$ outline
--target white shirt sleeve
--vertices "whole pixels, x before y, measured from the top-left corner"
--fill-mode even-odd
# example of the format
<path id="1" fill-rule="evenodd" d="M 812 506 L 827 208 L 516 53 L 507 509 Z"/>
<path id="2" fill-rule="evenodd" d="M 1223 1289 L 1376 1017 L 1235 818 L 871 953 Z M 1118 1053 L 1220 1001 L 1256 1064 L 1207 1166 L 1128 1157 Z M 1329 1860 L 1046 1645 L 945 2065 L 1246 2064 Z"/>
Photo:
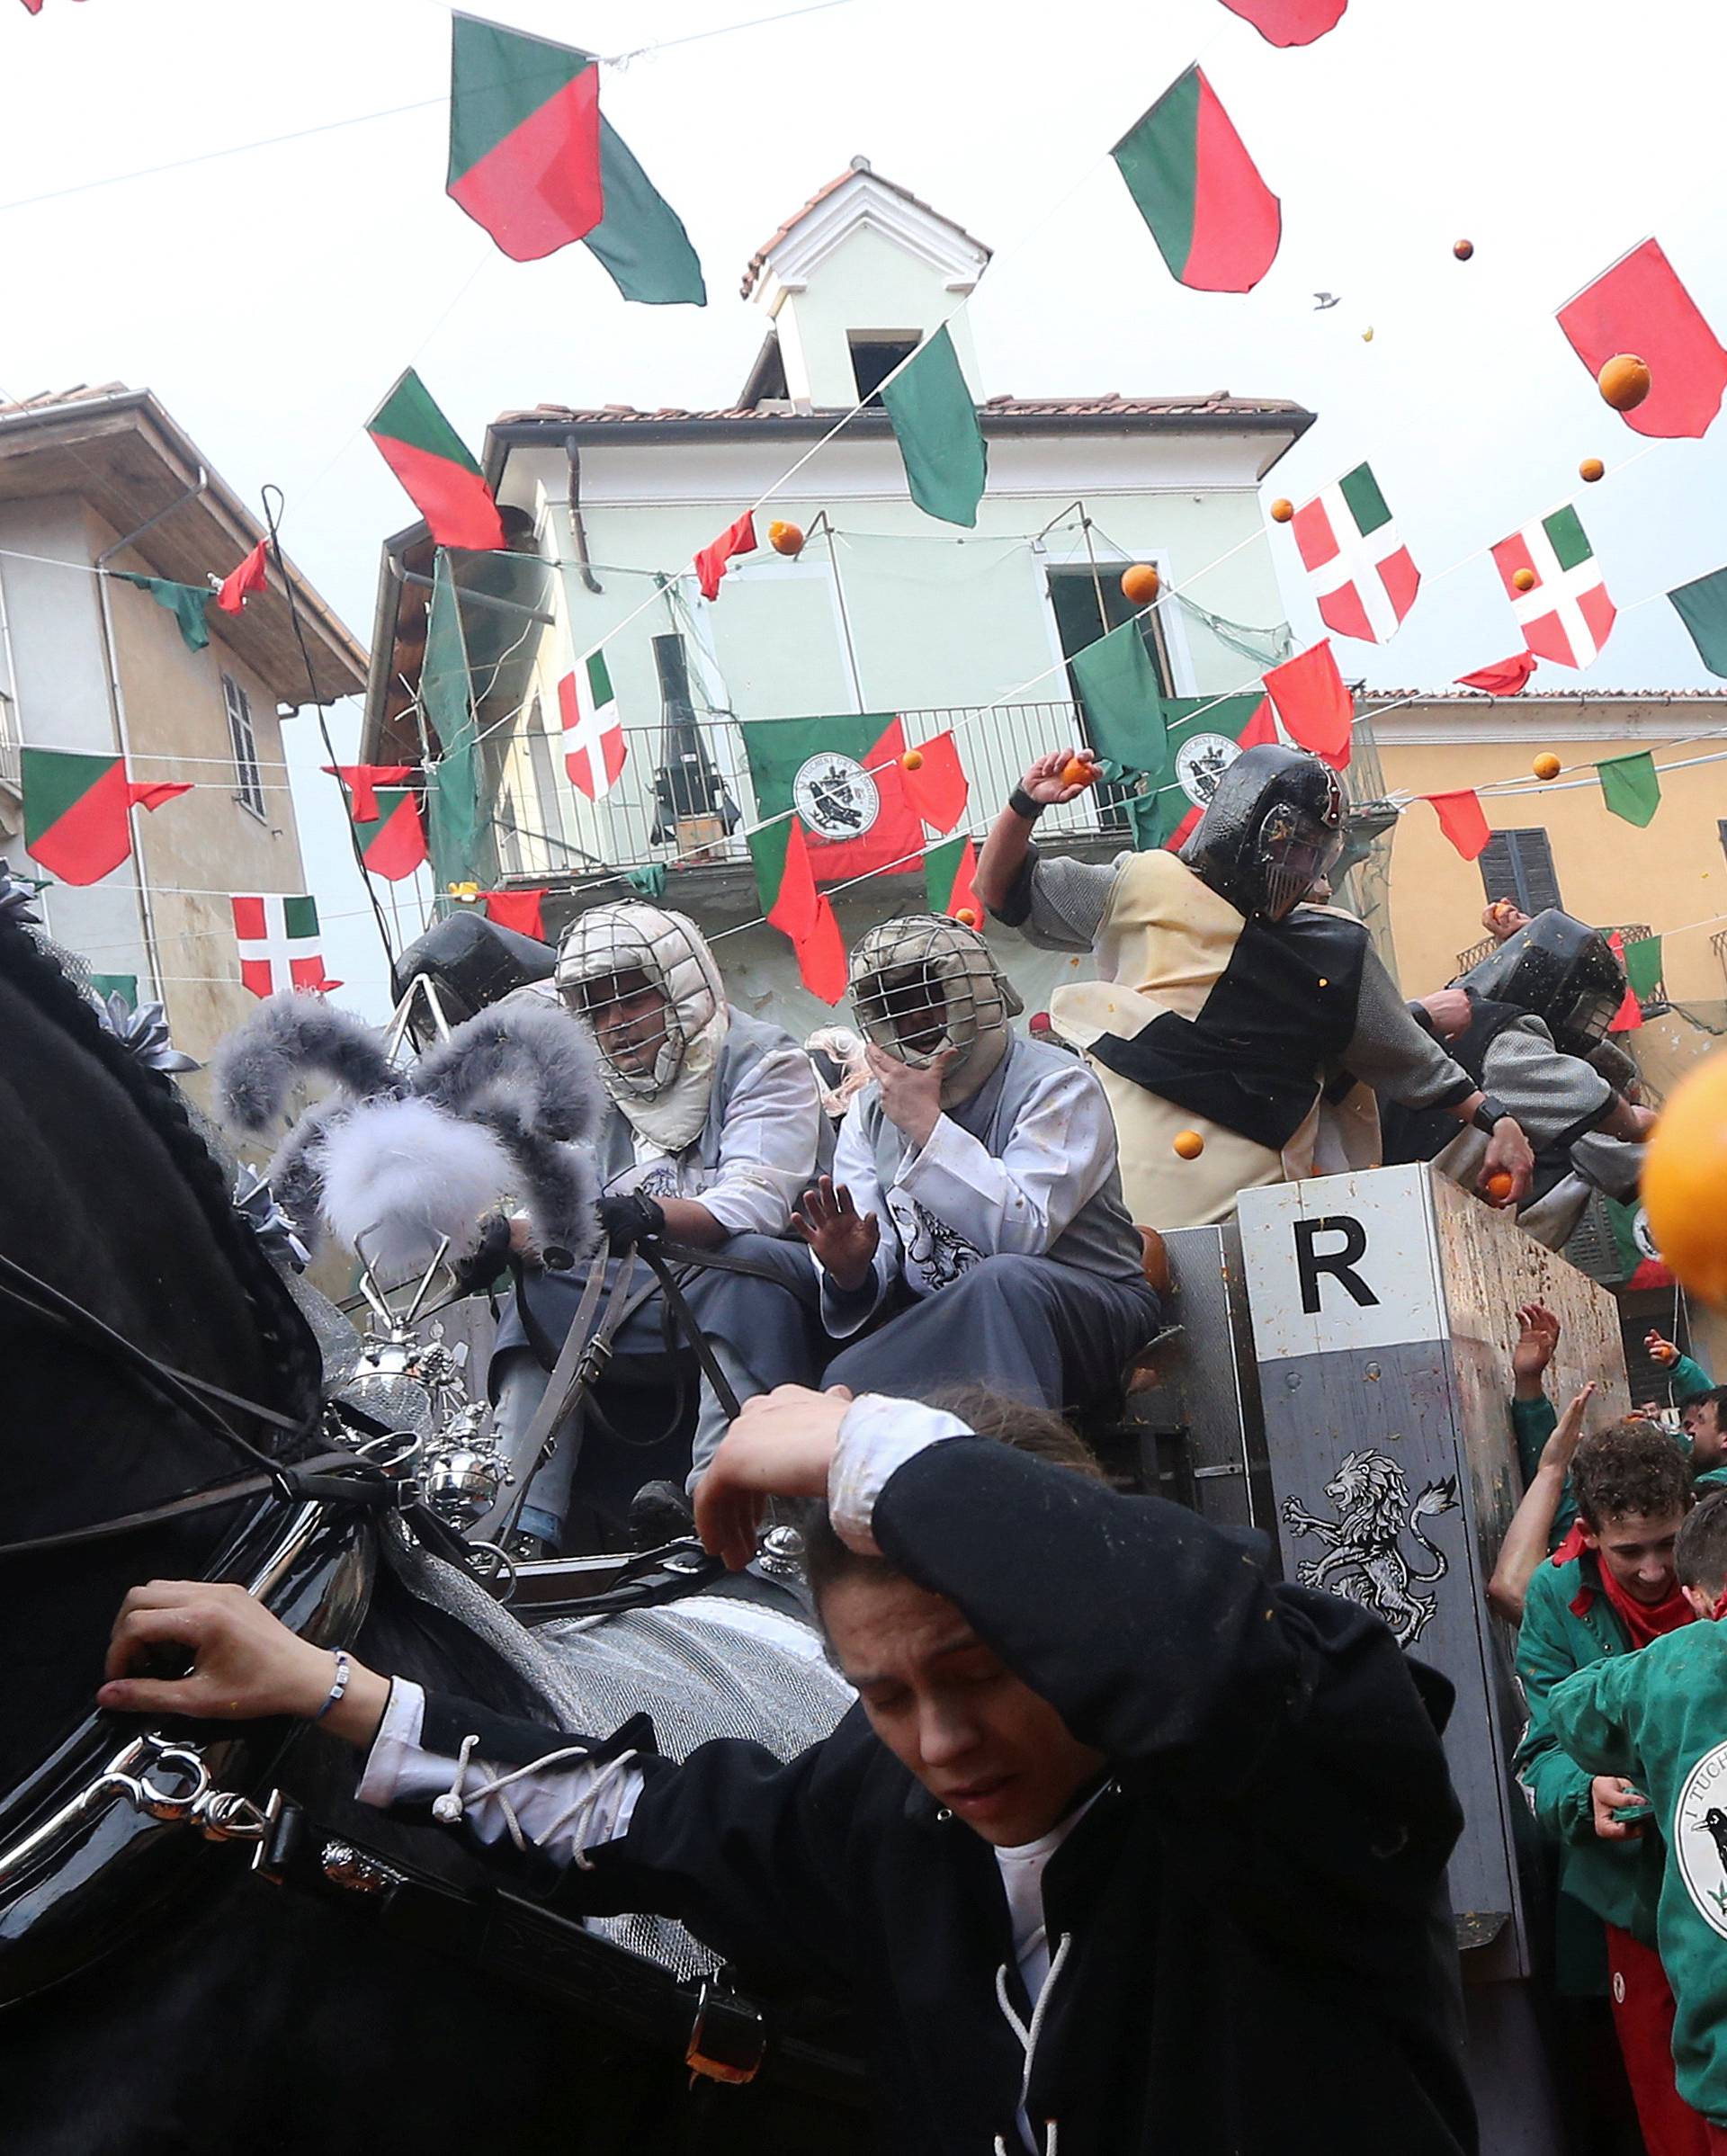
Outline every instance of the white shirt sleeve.
<path id="1" fill-rule="evenodd" d="M 1103 1187 L 1116 1162 L 1116 1137 L 1107 1099 L 1095 1077 L 1076 1060 L 1067 1058 L 1037 1084 L 1016 1116 L 1007 1148 L 999 1159 L 944 1114 L 923 1147 L 902 1161 L 894 1183 L 985 1255 L 1043 1255 L 1056 1242 L 1085 1204 Z"/>
<path id="2" fill-rule="evenodd" d="M 874 1506 L 890 1477 L 905 1463 L 935 1442 L 974 1435 L 959 1417 L 917 1402 L 866 1393 L 854 1401 L 842 1420 L 828 1477 L 828 1507 L 835 1531 L 848 1546 L 863 1554 L 880 1554 L 872 1526 Z"/>
<path id="3" fill-rule="evenodd" d="M 813 1068 L 801 1049 L 791 1045 L 766 1052 L 747 1073 L 727 1104 L 715 1180 L 694 1195 L 729 1233 L 752 1231 L 777 1237 L 784 1234 L 795 1204 L 815 1178 L 823 1114 Z"/>
<path id="4" fill-rule="evenodd" d="M 361 1803 L 378 1807 L 458 1797 L 461 1816 L 479 1840 L 488 1845 L 506 1838 L 534 1845 L 560 1865 L 578 1862 L 586 1851 L 625 1835 L 645 1778 L 624 1757 L 600 1767 L 550 1754 L 546 1763 L 512 1770 L 470 1758 L 465 1764 L 420 1749 L 425 1700 L 421 1686 L 400 1677 L 392 1680 L 390 1695 L 355 1794 Z"/>
<path id="5" fill-rule="evenodd" d="M 861 1111 L 865 1101 L 877 1097 L 878 1089 L 872 1084 L 852 1100 L 838 1133 L 832 1178 L 836 1189 L 846 1188 L 861 1217 L 873 1213 L 879 1225 L 879 1239 L 872 1263 L 872 1278 L 855 1294 L 837 1290 L 818 1259 L 815 1263 L 821 1280 L 820 1311 L 825 1328 L 832 1338 L 846 1338 L 856 1333 L 875 1313 L 899 1268 L 898 1232 L 881 1190 L 872 1152 L 864 1131 Z"/>

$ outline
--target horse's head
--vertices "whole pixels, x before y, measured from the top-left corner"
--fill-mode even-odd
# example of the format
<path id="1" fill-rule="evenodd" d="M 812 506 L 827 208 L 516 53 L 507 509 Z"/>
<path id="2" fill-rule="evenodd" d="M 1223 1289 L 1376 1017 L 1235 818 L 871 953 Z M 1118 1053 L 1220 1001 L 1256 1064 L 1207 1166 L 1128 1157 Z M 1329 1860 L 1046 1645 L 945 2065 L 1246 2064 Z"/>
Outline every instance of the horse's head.
<path id="1" fill-rule="evenodd" d="M 168 1370 L 264 1411 L 221 1403 L 219 1412 L 246 1446 L 283 1463 L 318 1449 L 319 1361 L 313 1337 L 250 1229 L 234 1212 L 226 1176 L 199 1136 L 168 1079 L 134 1059 L 22 925 L 0 916 L 0 1114 L 6 1139 L 0 1184 L 0 1254 Z M 161 1506 L 233 1476 L 245 1462 L 210 1427 L 53 1308 L 31 1301 L 13 1284 L 0 1295 L 0 1354 L 6 1411 L 0 1427 L 0 1546 L 64 1534 Z M 56 1767 L 126 1740 L 127 1725 L 93 1713 L 108 1633 L 126 1588 L 145 1578 L 202 1575 L 260 1509 L 258 1496 L 56 1552 L 0 1554 L 0 1593 L 6 1609 L 6 1714 L 0 1722 L 0 1846 L 15 1841 L 26 1812 L 55 1796 Z M 0 1942 L 9 1932 L 0 1882 Z"/>

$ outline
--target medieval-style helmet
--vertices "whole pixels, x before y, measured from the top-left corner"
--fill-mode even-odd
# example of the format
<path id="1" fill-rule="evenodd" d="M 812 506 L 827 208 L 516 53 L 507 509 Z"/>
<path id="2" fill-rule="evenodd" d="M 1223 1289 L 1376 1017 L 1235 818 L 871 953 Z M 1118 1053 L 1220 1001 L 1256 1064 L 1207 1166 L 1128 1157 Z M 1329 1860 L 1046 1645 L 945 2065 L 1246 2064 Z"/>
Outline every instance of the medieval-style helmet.
<path id="1" fill-rule="evenodd" d="M 1243 751 L 1224 771 L 1199 822 L 1179 856 L 1207 885 L 1244 915 L 1280 921 L 1298 905 L 1314 882 L 1328 872 L 1340 852 L 1346 799 L 1336 774 L 1316 755 L 1269 743 Z"/>
<path id="2" fill-rule="evenodd" d="M 1602 932 L 1555 908 L 1540 913 L 1463 975 L 1458 984 L 1487 1000 L 1511 1005 L 1542 1019 L 1561 1051 L 1587 1060 L 1597 1043 L 1604 1041 L 1626 993 L 1626 977 Z"/>
<path id="3" fill-rule="evenodd" d="M 962 1100 L 977 1091 L 998 1064 L 1008 1045 L 1007 1022 L 1023 1009 L 1022 1000 L 997 965 L 980 934 L 943 916 L 897 917 L 869 930 L 854 949 L 849 973 L 854 1012 L 869 1042 L 911 1068 L 926 1069 L 948 1050 L 960 1051 L 944 1082 L 943 1101 Z"/>
<path id="4" fill-rule="evenodd" d="M 693 922 L 684 916 L 644 902 L 630 901 L 595 908 L 578 916 L 565 936 L 557 960 L 556 986 L 567 1006 L 594 1027 L 608 1093 L 651 1101 L 674 1085 L 691 1044 L 711 1024 L 724 1003 L 723 983 L 712 954 Z M 640 975 L 666 1004 L 663 1029 L 651 1069 L 646 1072 L 626 1069 L 608 1047 L 607 1006 L 631 997 L 618 984 L 630 975 Z"/>

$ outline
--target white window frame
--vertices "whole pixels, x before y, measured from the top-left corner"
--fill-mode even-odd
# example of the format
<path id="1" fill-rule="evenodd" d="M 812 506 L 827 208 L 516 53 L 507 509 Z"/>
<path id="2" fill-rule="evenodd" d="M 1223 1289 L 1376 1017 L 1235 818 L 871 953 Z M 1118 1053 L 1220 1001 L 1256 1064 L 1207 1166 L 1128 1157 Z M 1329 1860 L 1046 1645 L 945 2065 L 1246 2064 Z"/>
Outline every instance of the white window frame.
<path id="1" fill-rule="evenodd" d="M 220 676 L 224 705 L 236 775 L 235 801 L 261 821 L 267 819 L 255 728 L 246 691 L 233 676 L 224 671 Z"/>

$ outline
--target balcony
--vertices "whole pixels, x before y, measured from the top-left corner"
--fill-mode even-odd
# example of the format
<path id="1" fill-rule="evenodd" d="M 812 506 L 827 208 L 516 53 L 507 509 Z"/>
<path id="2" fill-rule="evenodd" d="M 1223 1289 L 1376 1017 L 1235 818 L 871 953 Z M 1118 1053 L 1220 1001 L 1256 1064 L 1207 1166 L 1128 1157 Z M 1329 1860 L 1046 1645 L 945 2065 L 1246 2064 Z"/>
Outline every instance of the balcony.
<path id="1" fill-rule="evenodd" d="M 1486 958 L 1499 947 L 1499 939 L 1490 937 L 1457 954 L 1456 972 L 1461 976 Z M 1608 938 L 1619 936 L 1623 946 L 1651 938 L 1654 932 L 1647 924 L 1602 926 L 1599 932 Z M 1644 1000 L 1651 1002 L 1666 1002 L 1664 982 L 1658 982 L 1652 995 Z M 1719 954 L 1723 937 L 1716 937 L 1715 942 Z"/>
<path id="2" fill-rule="evenodd" d="M 606 872 L 661 870 L 674 881 L 702 872 L 748 871 L 749 851 L 742 834 L 759 819 L 740 727 L 733 719 L 703 713 L 697 724 L 707 765 L 660 772 L 664 726 L 624 729 L 626 761 L 619 781 L 601 801 L 590 802 L 565 777 L 561 738 L 543 731 L 518 732 L 507 744 L 492 779 L 494 831 L 502 878 L 507 883 L 586 881 Z M 1034 756 L 1086 738 L 1081 713 L 1069 701 L 1052 702 L 905 711 L 899 713 L 908 748 L 952 729 L 971 791 L 961 828 L 980 838 Z M 1103 855 L 1133 844 L 1122 788 L 1101 787 L 1045 814 L 1039 833 Z"/>

